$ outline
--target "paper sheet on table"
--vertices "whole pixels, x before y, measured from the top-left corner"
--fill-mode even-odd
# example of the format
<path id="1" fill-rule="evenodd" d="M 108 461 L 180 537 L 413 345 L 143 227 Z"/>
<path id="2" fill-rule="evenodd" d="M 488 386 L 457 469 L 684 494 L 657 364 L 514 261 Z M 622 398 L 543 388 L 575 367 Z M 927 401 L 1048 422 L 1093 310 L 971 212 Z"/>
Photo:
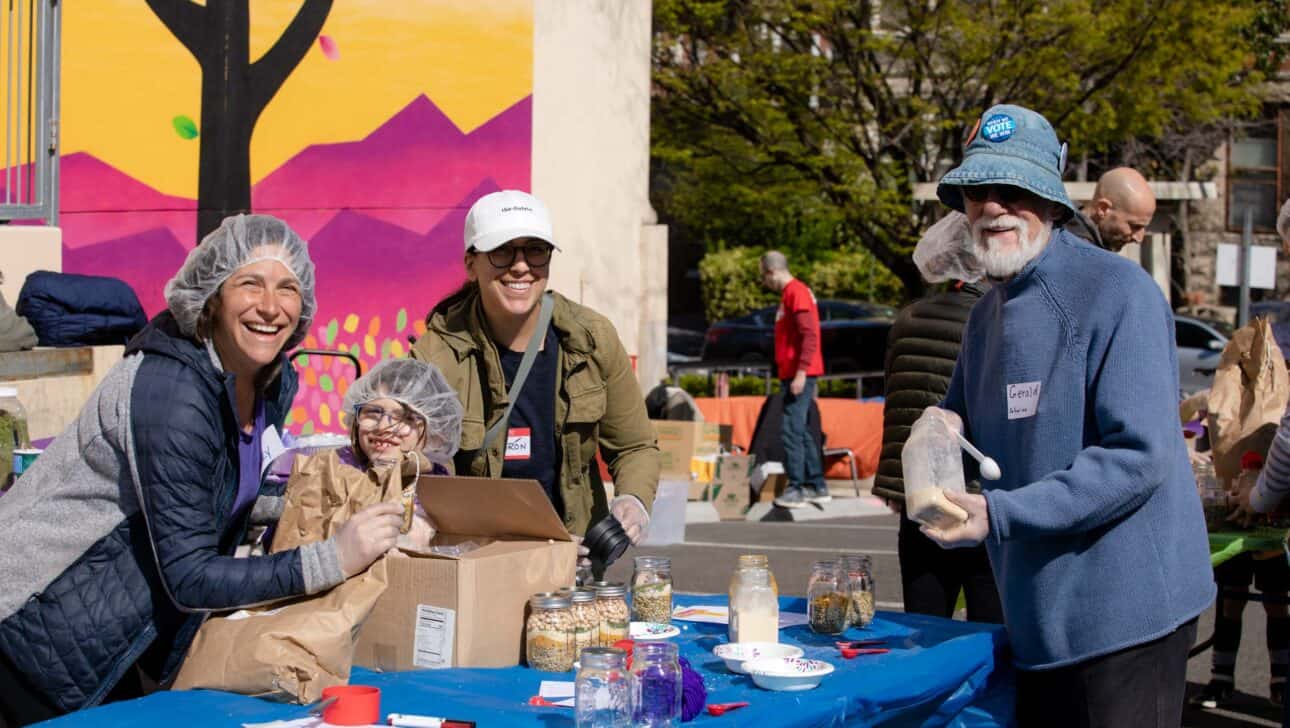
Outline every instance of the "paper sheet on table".
<path id="1" fill-rule="evenodd" d="M 539 696 L 562 707 L 575 707 L 575 683 L 570 681 L 553 681 L 543 680 L 540 685 Z"/>
<path id="2" fill-rule="evenodd" d="M 729 608 L 724 605 L 694 605 L 686 607 L 674 607 L 672 618 L 675 620 L 715 624 L 729 624 Z M 808 617 L 805 613 L 785 612 L 779 612 L 779 629 L 809 624 Z"/>

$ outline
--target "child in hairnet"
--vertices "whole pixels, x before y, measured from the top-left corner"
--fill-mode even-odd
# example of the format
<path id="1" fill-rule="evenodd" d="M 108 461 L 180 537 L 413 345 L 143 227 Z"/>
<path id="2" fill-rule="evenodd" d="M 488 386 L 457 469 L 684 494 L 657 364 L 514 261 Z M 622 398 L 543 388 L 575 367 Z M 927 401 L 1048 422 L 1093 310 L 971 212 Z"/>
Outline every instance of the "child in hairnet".
<path id="1" fill-rule="evenodd" d="M 341 462 L 361 470 L 372 468 L 402 467 L 405 472 L 405 527 L 408 539 L 416 546 L 426 546 L 435 533 L 424 511 L 414 502 L 416 477 L 422 473 L 448 475 L 458 448 L 463 410 L 457 395 L 434 365 L 411 359 L 391 359 L 380 362 L 347 390 L 343 405 L 349 421 L 351 444 L 337 451 Z"/>

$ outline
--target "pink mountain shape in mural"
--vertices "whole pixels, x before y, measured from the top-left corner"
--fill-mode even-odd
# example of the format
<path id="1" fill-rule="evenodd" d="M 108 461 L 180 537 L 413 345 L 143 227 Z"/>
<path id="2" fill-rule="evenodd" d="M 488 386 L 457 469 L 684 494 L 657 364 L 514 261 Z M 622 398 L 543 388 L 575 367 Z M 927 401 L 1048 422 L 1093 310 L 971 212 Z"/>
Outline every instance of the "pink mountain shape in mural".
<path id="1" fill-rule="evenodd" d="M 255 209 L 344 208 L 363 210 L 368 216 L 387 220 L 423 232 L 435 227 L 450 208 L 446 201 L 471 203 L 466 194 L 485 178 L 492 178 L 502 187 L 528 188 L 531 128 L 531 101 L 526 97 L 471 133 L 465 135 L 426 97 L 422 94 L 362 140 L 307 147 L 253 187 Z"/>
<path id="2" fill-rule="evenodd" d="M 107 163 L 87 153 L 79 152 L 62 156 L 60 164 L 60 211 L 67 213 L 84 212 L 125 211 L 196 210 L 195 200 L 164 194 L 118 170 Z"/>
<path id="3" fill-rule="evenodd" d="M 72 249 L 65 249 L 63 263 L 64 271 L 115 277 L 124 281 L 132 287 L 149 317 L 165 309 L 163 286 L 181 266 L 187 255 L 187 250 L 167 228 L 155 228 L 145 232 Z"/>

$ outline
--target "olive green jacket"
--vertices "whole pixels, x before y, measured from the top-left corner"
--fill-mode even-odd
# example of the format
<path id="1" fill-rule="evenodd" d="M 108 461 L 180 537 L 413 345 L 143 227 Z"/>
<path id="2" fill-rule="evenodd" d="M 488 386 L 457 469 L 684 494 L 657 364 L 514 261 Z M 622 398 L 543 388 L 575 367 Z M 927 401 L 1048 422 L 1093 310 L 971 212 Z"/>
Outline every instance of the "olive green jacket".
<path id="1" fill-rule="evenodd" d="M 598 445 L 613 477 L 617 495 L 634 495 L 649 509 L 652 505 L 661 467 L 655 432 L 648 419 L 642 394 L 623 346 L 612 324 L 604 316 L 555 293 L 551 323 L 559 342 L 555 412 L 558 482 L 566 511 L 564 521 L 571 533 L 581 535 L 608 510 L 594 456 Z M 427 317 L 427 332 L 412 346 L 412 356 L 436 365 L 459 395 L 464 406 L 460 449 L 455 458 L 458 475 L 501 477 L 505 438 L 498 438 L 487 451 L 481 450 L 486 431 L 502 416 L 508 404 L 505 381 L 495 343 L 488 335 L 477 290 L 469 289 L 441 302 Z"/>

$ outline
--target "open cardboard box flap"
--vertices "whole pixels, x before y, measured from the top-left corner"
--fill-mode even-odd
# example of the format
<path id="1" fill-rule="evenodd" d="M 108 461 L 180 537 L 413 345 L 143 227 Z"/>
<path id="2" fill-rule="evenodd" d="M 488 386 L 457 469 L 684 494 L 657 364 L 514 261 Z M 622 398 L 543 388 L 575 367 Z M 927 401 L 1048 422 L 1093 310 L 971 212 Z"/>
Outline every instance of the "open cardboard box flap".
<path id="1" fill-rule="evenodd" d="M 420 504 L 440 532 L 460 537 L 476 537 L 503 540 L 543 540 L 570 541 L 572 537 L 562 523 L 541 486 L 536 480 L 446 476 L 421 476 L 417 485 Z"/>

